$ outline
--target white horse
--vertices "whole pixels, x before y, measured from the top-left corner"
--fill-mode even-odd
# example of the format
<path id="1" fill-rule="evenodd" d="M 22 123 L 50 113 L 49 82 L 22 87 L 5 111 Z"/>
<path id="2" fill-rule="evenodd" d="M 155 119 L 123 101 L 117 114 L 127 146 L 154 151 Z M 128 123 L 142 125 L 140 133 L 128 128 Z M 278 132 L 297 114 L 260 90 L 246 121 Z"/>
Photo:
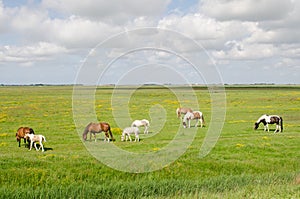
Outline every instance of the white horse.
<path id="1" fill-rule="evenodd" d="M 185 115 L 185 114 L 189 112 L 192 113 L 193 112 L 191 108 L 177 108 L 176 110 L 177 118 L 180 118 L 181 114 Z"/>
<path id="2" fill-rule="evenodd" d="M 144 134 L 148 134 L 148 130 L 150 126 L 150 124 L 148 120 L 144 119 L 142 120 L 135 120 L 131 125 L 131 127 L 137 127 L 144 126 Z"/>
<path id="3" fill-rule="evenodd" d="M 197 120 L 195 126 L 196 127 L 197 127 L 200 120 L 201 125 L 200 127 L 202 128 L 203 127 L 204 119 L 203 113 L 199 111 L 195 111 L 191 112 L 187 112 L 184 117 L 183 121 L 183 125 L 185 129 L 187 126 L 187 121 L 188 123 L 188 128 L 190 128 L 190 121 L 195 119 Z"/>
<path id="4" fill-rule="evenodd" d="M 282 132 L 283 130 L 283 121 L 282 117 L 281 117 L 277 115 L 267 115 L 265 114 L 261 116 L 255 123 L 254 129 L 256 130 L 258 128 L 260 123 L 263 123 L 264 125 L 264 131 L 268 131 L 269 133 L 269 129 L 268 124 L 276 124 L 276 128 L 274 132 L 275 134 L 278 130 L 278 132 Z"/>
<path id="5" fill-rule="evenodd" d="M 37 151 L 41 149 L 42 147 L 42 152 L 44 152 L 44 148 L 42 143 L 43 141 L 46 142 L 46 140 L 44 136 L 43 135 L 27 134 L 26 134 L 24 138 L 29 138 L 30 140 L 30 148 L 29 150 L 33 149 L 32 148 L 33 142 L 34 144 L 34 146 Z M 40 147 L 38 148 L 37 149 L 36 142 L 39 142 Z"/>
<path id="6" fill-rule="evenodd" d="M 134 132 L 135 136 L 135 142 L 138 141 L 140 141 L 139 136 L 139 132 L 140 134 L 138 127 L 128 127 L 124 129 L 122 133 L 121 140 L 122 141 L 124 141 L 124 138 L 126 142 L 127 141 L 129 137 L 130 143 L 132 140 L 130 134 L 133 134 Z"/>

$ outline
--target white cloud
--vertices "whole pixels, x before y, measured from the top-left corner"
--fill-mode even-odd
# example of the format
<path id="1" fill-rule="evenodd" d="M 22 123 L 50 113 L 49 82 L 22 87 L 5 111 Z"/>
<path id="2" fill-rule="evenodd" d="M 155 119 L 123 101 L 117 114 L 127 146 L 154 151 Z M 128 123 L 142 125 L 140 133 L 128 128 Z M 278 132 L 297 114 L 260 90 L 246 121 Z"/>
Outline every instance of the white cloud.
<path id="1" fill-rule="evenodd" d="M 292 66 L 288 69 L 299 67 L 300 49 L 300 1 L 290 0 L 201 0 L 196 8 L 189 4 L 189 8 L 177 8 L 186 12 L 172 12 L 168 9 L 172 3 L 177 6 L 182 5 L 175 1 L 167 0 L 134 0 L 130 1 L 114 0 L 107 1 L 103 0 L 50 0 L 34 1 L 16 6 L 5 7 L 5 2 L 0 0 L 0 59 L 1 67 L 13 65 L 36 66 L 40 64 L 48 67 L 52 64 L 62 65 L 67 68 L 74 69 L 74 65 L 79 64 L 91 48 L 104 41 L 113 35 L 138 28 L 149 27 L 163 28 L 179 32 L 201 44 L 216 61 L 221 69 L 238 62 L 241 69 L 262 66 Z M 106 56 L 114 56 L 123 48 L 130 49 L 143 42 L 148 33 L 140 31 L 139 34 L 131 34 L 129 38 L 116 39 L 109 44 L 114 49 Z M 179 49 L 183 53 L 193 53 L 200 49 L 180 39 L 174 39 L 171 33 L 168 37 L 159 35 L 152 38 L 162 41 L 175 49 Z M 178 62 L 165 52 L 157 52 L 151 59 L 159 58 L 174 65 Z M 72 60 L 61 59 L 60 54 L 65 55 Z M 246 66 L 245 60 L 256 64 Z M 140 62 L 144 61 L 142 56 Z"/>
<path id="2" fill-rule="evenodd" d="M 111 35 L 121 31 L 118 26 L 113 26 L 109 24 L 104 23 L 90 20 L 74 16 L 72 16 L 67 19 L 62 20 L 60 19 L 52 20 L 48 20 L 46 24 L 46 29 L 48 29 L 49 39 L 50 41 L 59 43 L 66 46 L 70 48 L 91 48 Z"/>
<path id="3" fill-rule="evenodd" d="M 85 17 L 90 19 L 106 21 L 111 23 L 118 24 L 122 24 L 126 23 L 133 18 L 141 16 L 156 16 L 162 14 L 171 0 L 142 0 L 144 1 L 136 0 L 125 1 L 115 0 L 109 0 L 111 1 L 103 0 L 84 0 L 86 1 L 78 0 L 43 0 L 42 5 L 47 8 L 51 8 L 62 12 L 68 15 L 73 15 Z"/>
<path id="4" fill-rule="evenodd" d="M 158 27 L 178 31 L 195 40 L 205 47 L 207 50 L 214 49 L 212 50 L 224 48 L 224 44 L 228 41 L 235 40 L 242 40 L 248 37 L 252 34 L 257 30 L 257 23 L 253 22 L 229 21 L 218 21 L 212 18 L 211 18 L 198 13 L 182 16 L 171 15 L 164 18 L 159 21 Z"/>
<path id="5" fill-rule="evenodd" d="M 42 42 L 33 45 L 25 46 L 6 46 L 0 47 L 0 63 L 3 62 L 23 62 L 27 63 L 35 61 L 47 60 L 56 55 L 65 53 L 69 52 L 64 47 L 58 46 L 54 44 Z"/>
<path id="6" fill-rule="evenodd" d="M 239 20 L 256 21 L 273 20 L 277 20 L 286 17 L 293 7 L 293 0 L 287 0 L 284 1 L 280 0 L 222 0 L 202 0 L 200 4 L 200 10 L 207 15 L 211 17 L 215 18 L 219 20 Z"/>
<path id="7" fill-rule="evenodd" d="M 213 56 L 218 59 L 235 60 L 247 60 L 251 59 L 252 60 L 268 58 L 274 56 L 278 54 L 278 49 L 271 44 L 252 44 L 234 41 L 230 41 L 232 42 L 227 42 L 226 46 L 230 48 L 227 50 L 222 50 L 213 52 Z"/>

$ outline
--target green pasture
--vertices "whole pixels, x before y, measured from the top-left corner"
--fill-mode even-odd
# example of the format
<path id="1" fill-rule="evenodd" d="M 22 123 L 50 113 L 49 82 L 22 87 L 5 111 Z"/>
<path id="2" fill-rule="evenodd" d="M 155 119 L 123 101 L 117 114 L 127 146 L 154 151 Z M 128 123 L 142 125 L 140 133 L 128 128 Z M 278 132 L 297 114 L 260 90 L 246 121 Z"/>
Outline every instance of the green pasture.
<path id="1" fill-rule="evenodd" d="M 118 171 L 107 166 L 92 156 L 86 149 L 74 124 L 72 108 L 72 86 L 4 86 L 0 88 L 0 198 L 223 198 L 300 198 L 300 86 L 277 86 L 226 86 L 226 117 L 223 129 L 216 145 L 206 157 L 199 159 L 199 153 L 201 146 L 211 122 L 211 101 L 210 94 L 206 87 L 194 87 L 193 91 L 196 95 L 201 110 L 205 116 L 206 124 L 204 128 L 198 128 L 197 133 L 192 143 L 181 157 L 159 170 L 145 173 L 133 173 Z M 150 119 L 150 114 L 155 122 L 151 124 L 149 135 L 140 134 L 140 143 L 120 142 L 121 129 L 117 124 L 118 116 L 114 115 L 113 111 L 121 111 L 123 104 L 111 106 L 113 87 L 99 87 L 95 92 L 95 109 L 98 121 L 110 122 L 116 141 L 109 143 L 102 142 L 103 135 L 99 135 L 96 143 L 88 140 L 86 144 L 93 144 L 101 148 L 104 144 L 111 144 L 130 152 L 154 152 L 160 150 L 172 140 L 177 132 L 188 133 L 196 128 L 182 129 L 175 113 L 176 108 L 182 104 L 194 106 L 187 97 L 193 93 L 184 87 L 178 87 L 171 90 L 163 87 L 148 86 L 135 90 L 132 94 L 127 104 L 131 119 Z M 19 148 L 15 138 L 16 129 L 21 126 L 29 126 L 33 128 L 36 134 L 43 134 L 47 140 L 44 152 L 26 149 L 24 143 Z M 277 114 L 283 117 L 284 123 L 284 133 L 273 134 L 275 126 L 270 125 L 270 132 L 264 132 L 262 124 L 258 130 L 253 130 L 254 122 L 263 114 Z M 154 132 L 159 122 L 165 118 L 166 122 L 159 132 Z M 133 90 L 125 86 L 122 91 L 125 95 Z M 183 103 L 178 101 L 178 95 L 187 98 Z M 78 129 L 84 129 L 84 124 Z M 86 118 L 85 114 L 79 117 Z"/>

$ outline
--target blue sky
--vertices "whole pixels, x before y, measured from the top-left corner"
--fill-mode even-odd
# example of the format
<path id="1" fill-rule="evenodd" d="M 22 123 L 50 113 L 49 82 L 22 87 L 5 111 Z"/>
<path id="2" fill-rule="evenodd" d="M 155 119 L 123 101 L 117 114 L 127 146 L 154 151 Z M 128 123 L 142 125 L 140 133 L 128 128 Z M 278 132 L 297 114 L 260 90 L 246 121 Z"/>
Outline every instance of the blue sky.
<path id="1" fill-rule="evenodd" d="M 264 83 L 291 84 L 300 84 L 300 18 L 300 2 L 293 0 L 262 0 L 258 1 L 246 0 L 193 0 L 189 1 L 177 0 L 134 0 L 130 1 L 114 0 L 109 1 L 103 0 L 20 0 L 16 1 L 6 0 L 0 0 L 0 84 L 34 84 L 38 83 L 57 84 L 75 84 L 77 75 L 89 60 L 89 56 L 93 50 L 107 53 L 98 57 L 97 63 L 104 62 L 105 56 L 109 57 L 114 56 L 120 52 L 126 53 L 124 49 L 131 50 L 137 45 L 134 41 L 149 47 L 152 37 L 157 49 L 153 51 L 132 53 L 123 63 L 121 60 L 110 66 L 101 83 L 118 83 L 121 76 L 127 76 L 131 78 L 129 83 L 148 83 L 144 80 L 151 81 L 151 77 L 161 77 L 161 80 L 153 79 L 165 83 L 205 83 L 205 77 L 199 79 L 199 75 L 194 71 L 192 66 L 185 65 L 180 56 L 195 59 L 199 52 L 199 48 L 193 48 L 187 44 L 192 41 L 196 42 L 207 52 L 207 57 L 199 59 L 199 64 L 209 60 L 210 64 L 204 66 L 209 67 L 214 67 L 225 84 Z M 124 34 L 124 32 L 151 27 L 172 32 L 173 34 L 162 34 L 160 38 L 148 34 L 139 35 L 131 33 L 120 42 L 114 41 L 112 35 Z M 139 66 L 145 70 L 143 75 L 133 74 L 126 74 Z M 170 74 L 188 74 L 185 79 L 179 80 L 177 75 Z M 109 41 L 109 47 L 102 49 L 101 42 Z M 186 36 L 186 42 L 177 38 L 179 34 Z M 169 51 L 158 49 L 161 42 Z M 161 69 L 164 73 L 159 73 L 159 66 L 168 66 Z M 177 51 L 178 57 L 171 53 L 172 49 Z"/>

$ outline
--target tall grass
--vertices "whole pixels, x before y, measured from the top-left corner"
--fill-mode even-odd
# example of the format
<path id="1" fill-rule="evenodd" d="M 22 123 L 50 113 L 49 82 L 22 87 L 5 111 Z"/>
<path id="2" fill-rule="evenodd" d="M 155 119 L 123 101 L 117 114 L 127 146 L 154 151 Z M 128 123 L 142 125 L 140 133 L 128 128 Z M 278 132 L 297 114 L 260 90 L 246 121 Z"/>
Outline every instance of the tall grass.
<path id="1" fill-rule="evenodd" d="M 0 185 L 0 198 L 297 198 L 300 194 L 300 156 L 299 151 L 300 133 L 300 88 L 231 88 L 226 88 L 227 100 L 227 110 L 226 121 L 219 140 L 209 155 L 204 158 L 199 158 L 199 151 L 210 121 L 210 99 L 207 90 L 202 88 L 195 88 L 202 111 L 205 115 L 207 126 L 199 130 L 193 142 L 184 155 L 174 162 L 157 171 L 139 174 L 127 173 L 111 169 L 94 158 L 88 153 L 76 131 L 72 116 L 72 87 L 57 87 L 0 87 Z M 148 117 L 148 108 L 159 102 L 166 110 L 168 122 L 158 135 L 147 138 L 142 134 L 140 143 L 130 143 L 120 142 L 120 132 L 110 110 L 110 104 L 112 89 L 108 88 L 98 88 L 96 94 L 95 104 L 98 120 L 109 122 L 113 128 L 117 140 L 114 144 L 126 150 L 139 152 L 157 150 L 167 144 L 177 130 L 179 123 L 174 110 L 179 105 L 174 94 L 166 89 L 138 89 L 129 103 L 131 117 Z M 35 133 L 46 135 L 45 152 L 29 151 L 23 145 L 19 148 L 14 136 L 18 127 L 27 125 L 35 129 Z M 258 117 L 265 113 L 281 115 L 284 119 L 284 132 L 280 134 L 263 132 L 262 127 L 258 131 L 253 131 L 253 124 Z M 97 144 L 101 147 L 100 140 Z"/>

